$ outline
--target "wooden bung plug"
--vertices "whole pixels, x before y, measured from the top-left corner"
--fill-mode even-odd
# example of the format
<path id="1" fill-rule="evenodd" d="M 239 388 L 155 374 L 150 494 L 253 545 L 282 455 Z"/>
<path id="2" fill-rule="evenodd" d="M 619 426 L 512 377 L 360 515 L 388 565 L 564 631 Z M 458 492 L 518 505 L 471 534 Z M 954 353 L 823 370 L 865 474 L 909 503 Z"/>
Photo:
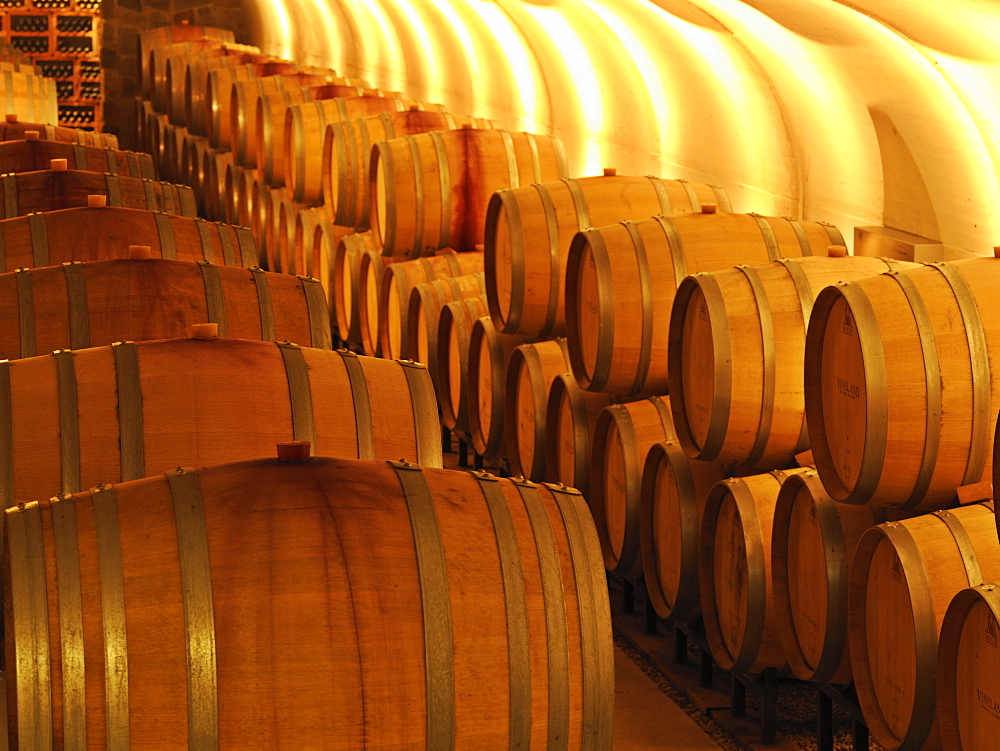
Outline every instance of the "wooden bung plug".
<path id="1" fill-rule="evenodd" d="M 828 257 L 835 258 L 841 258 L 847 256 L 847 250 L 846 246 L 840 245 L 829 245 L 827 249 Z"/>
<path id="2" fill-rule="evenodd" d="M 50 160 L 50 166 L 51 170 L 56 171 L 66 171 L 68 168 L 68 159 L 64 158 L 54 158 Z"/>
<path id="3" fill-rule="evenodd" d="M 714 214 L 717 212 L 718 208 L 717 204 L 711 203 L 704 203 L 701 207 L 701 214 Z"/>
<path id="4" fill-rule="evenodd" d="M 15 113 L 7 113 L 5 117 L 6 118 L 6 122 L 10 123 L 14 123 L 18 122 L 18 115 Z"/>
<path id="5" fill-rule="evenodd" d="M 417 104 L 412 104 L 407 108 L 411 112 L 416 112 L 420 110 L 420 106 Z"/>
<path id="6" fill-rule="evenodd" d="M 191 338 L 202 340 L 210 340 L 218 338 L 218 323 L 199 323 L 190 325 L 189 329 Z"/>
<path id="7" fill-rule="evenodd" d="M 128 245 L 128 258 L 132 260 L 149 260 L 151 257 L 151 246 L 147 245 Z"/>
<path id="8" fill-rule="evenodd" d="M 106 207 L 107 203 L 107 196 L 105 195 L 91 194 L 87 196 L 87 206 L 90 208 L 99 208 Z"/>
<path id="9" fill-rule="evenodd" d="M 30 141 L 38 141 L 40 138 L 40 132 L 37 130 L 26 130 L 23 135 L 25 140 Z"/>
<path id="10" fill-rule="evenodd" d="M 1000 258 L 1000 246 L 994 246 L 993 251 L 994 249 L 994 256 L 998 258 Z"/>
<path id="11" fill-rule="evenodd" d="M 604 167 L 603 170 L 603 176 L 617 176 L 617 169 L 612 167 Z"/>
<path id="12" fill-rule="evenodd" d="M 311 443 L 308 441 L 289 441 L 277 443 L 277 457 L 280 461 L 287 462 L 304 462 L 310 459 L 311 451 Z"/>

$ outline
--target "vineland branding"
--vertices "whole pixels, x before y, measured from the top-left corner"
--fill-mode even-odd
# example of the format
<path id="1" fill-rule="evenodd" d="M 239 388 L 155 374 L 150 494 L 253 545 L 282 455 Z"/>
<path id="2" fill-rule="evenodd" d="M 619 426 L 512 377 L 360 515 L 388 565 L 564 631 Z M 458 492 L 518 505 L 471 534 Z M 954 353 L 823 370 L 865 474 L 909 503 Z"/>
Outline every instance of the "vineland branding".
<path id="1" fill-rule="evenodd" d="M 836 378 L 838 387 L 842 395 L 852 399 L 857 399 L 860 395 L 860 390 L 859 386 L 852 384 L 847 380 L 839 377 Z"/>
<path id="2" fill-rule="evenodd" d="M 989 713 L 996 719 L 1000 720 L 1000 704 L 987 694 L 979 689 L 976 689 L 977 698 L 982 708 Z"/>

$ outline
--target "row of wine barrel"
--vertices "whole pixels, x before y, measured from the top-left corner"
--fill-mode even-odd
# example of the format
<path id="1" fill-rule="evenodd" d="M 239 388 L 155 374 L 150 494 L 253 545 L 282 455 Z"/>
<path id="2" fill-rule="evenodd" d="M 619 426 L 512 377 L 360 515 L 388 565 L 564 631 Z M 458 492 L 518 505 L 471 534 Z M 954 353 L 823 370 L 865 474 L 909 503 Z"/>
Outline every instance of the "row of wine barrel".
<path id="1" fill-rule="evenodd" d="M 441 469 L 440 429 L 431 381 L 424 365 L 332 351 L 323 287 L 314 280 L 239 267 L 258 255 L 252 235 L 240 228 L 137 209 L 98 207 L 66 207 L 0 223 L 28 222 L 28 252 L 37 265 L 0 276 L 12 294 L 10 331 L 0 337 L 14 354 L 0 366 L 0 457 L 12 471 L 4 474 L 7 616 L 5 650 L 12 743 L 19 747 L 149 744 L 256 747 L 329 745 L 449 748 L 540 745 L 610 749 L 614 686 L 610 613 L 596 534 L 583 497 L 575 490 Z M 89 235 L 65 251 L 44 231 L 66 217 L 86 220 Z M 198 318 L 188 338 L 176 338 L 176 329 Z M 61 342 L 62 349 L 39 358 L 35 350 Z M 260 710 L 288 702 L 294 711 Z"/>
<path id="2" fill-rule="evenodd" d="M 642 512 L 643 459 L 654 444 L 668 440 L 691 474 L 713 478 L 787 468 L 796 454 L 814 445 L 818 472 L 830 496 L 847 499 L 835 484 L 864 486 L 851 500 L 921 510 L 952 504 L 957 486 L 978 481 L 988 472 L 994 405 L 977 365 L 988 361 L 988 324 L 974 295 L 951 265 L 919 270 L 878 259 L 809 258 L 845 244 L 837 229 L 817 223 L 733 214 L 723 191 L 705 185 L 617 175 L 570 179 L 559 166 L 554 180 L 543 178 L 544 152 L 535 138 L 526 143 L 531 167 L 519 157 L 516 135 L 470 129 L 377 142 L 328 128 L 319 193 L 307 193 L 283 172 L 284 187 L 260 185 L 258 162 L 235 140 L 239 159 L 226 163 L 237 212 L 272 238 L 282 269 L 310 272 L 325 281 L 339 337 L 364 353 L 412 357 L 429 364 L 445 426 L 470 439 L 476 450 L 511 471 L 539 481 L 571 473 L 570 484 L 584 489 L 595 518 L 606 568 L 622 574 L 639 571 L 656 525 Z M 912 363 L 890 396 L 872 384 L 867 368 L 887 369 L 882 343 L 855 335 L 863 327 L 877 332 L 881 325 L 858 300 L 865 276 L 902 290 L 917 332 L 904 321 L 887 336 L 885 352 L 909 345 Z M 497 159 L 477 173 L 498 175 L 470 205 L 448 206 L 446 187 L 462 184 L 462 165 L 452 171 L 450 154 L 471 138 L 500 143 Z M 757 670 L 759 647 L 729 626 L 714 636 L 716 660 L 733 669 Z M 951 352 L 964 338 L 969 354 L 938 371 L 938 352 Z M 935 380 L 973 384 L 950 392 L 945 421 Z M 827 455 L 816 432 L 825 420 L 840 446 Z M 882 519 L 875 506 L 857 509 L 862 531 Z M 905 734 L 904 747 L 924 731 L 896 719 L 893 732 Z M 953 302 L 936 309 L 930 295 L 946 285 L 954 291 Z M 742 576 L 698 574 L 723 591 Z M 867 701 L 873 729 L 893 748 L 892 736 L 879 730 L 877 701 Z M 367 223 L 344 218 L 341 207 L 366 205 Z M 843 650 L 836 659 L 824 654 L 824 671 L 844 671 Z M 913 401 L 912 382 L 926 383 L 926 407 Z M 732 533 L 717 558 L 732 558 L 738 542 Z M 923 446 L 914 448 L 914 424 L 927 429 Z M 797 576 L 787 587 L 798 594 L 810 588 Z M 889 401 L 900 421 L 885 429 Z M 338 186 L 360 184 L 350 176 L 370 177 L 365 190 Z M 353 162 L 345 144 L 361 142 L 362 148 Z M 942 330 L 940 341 L 929 335 L 931 321 Z M 962 455 L 961 442 L 971 431 L 971 449 Z M 345 154 L 333 169 L 331 156 L 337 147 Z M 715 511 L 738 521 L 741 511 Z M 822 313 L 826 333 L 814 334 Z M 755 593 L 754 618 L 764 611 Z M 895 442 L 879 453 L 887 433 Z M 673 417 L 662 394 L 672 394 Z M 857 427 L 872 434 L 859 442 Z M 685 605 L 705 617 L 704 606 Z M 888 306 L 892 295 L 875 293 Z M 967 324 L 956 336 L 955 320 Z"/>

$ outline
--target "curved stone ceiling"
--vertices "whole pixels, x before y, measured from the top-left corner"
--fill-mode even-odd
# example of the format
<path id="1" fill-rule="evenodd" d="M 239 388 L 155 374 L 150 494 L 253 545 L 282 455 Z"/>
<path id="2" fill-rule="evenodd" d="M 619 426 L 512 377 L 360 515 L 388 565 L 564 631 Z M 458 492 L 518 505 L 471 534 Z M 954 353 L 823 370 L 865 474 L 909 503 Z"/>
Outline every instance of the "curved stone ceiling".
<path id="1" fill-rule="evenodd" d="M 492 118 L 508 128 L 555 134 L 563 139 L 572 173 L 583 176 L 613 165 L 622 174 L 655 174 L 720 184 L 730 192 L 736 209 L 834 222 L 848 235 L 854 225 L 882 224 L 984 254 L 1000 241 L 997 124 L 1000 120 L 1000 14 L 993 0 L 638 0 L 248 0 L 257 43 L 267 51 L 369 80 L 372 85 L 448 106 L 452 112 Z"/>

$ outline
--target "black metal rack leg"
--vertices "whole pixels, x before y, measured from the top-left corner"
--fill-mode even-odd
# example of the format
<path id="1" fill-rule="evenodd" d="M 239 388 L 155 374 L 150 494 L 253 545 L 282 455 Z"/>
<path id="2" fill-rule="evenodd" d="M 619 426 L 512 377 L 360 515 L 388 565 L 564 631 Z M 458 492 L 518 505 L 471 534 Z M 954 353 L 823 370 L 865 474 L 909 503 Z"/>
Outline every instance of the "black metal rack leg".
<path id="1" fill-rule="evenodd" d="M 833 700 L 821 690 L 817 688 L 818 700 L 817 731 L 817 745 L 818 751 L 833 751 Z"/>

